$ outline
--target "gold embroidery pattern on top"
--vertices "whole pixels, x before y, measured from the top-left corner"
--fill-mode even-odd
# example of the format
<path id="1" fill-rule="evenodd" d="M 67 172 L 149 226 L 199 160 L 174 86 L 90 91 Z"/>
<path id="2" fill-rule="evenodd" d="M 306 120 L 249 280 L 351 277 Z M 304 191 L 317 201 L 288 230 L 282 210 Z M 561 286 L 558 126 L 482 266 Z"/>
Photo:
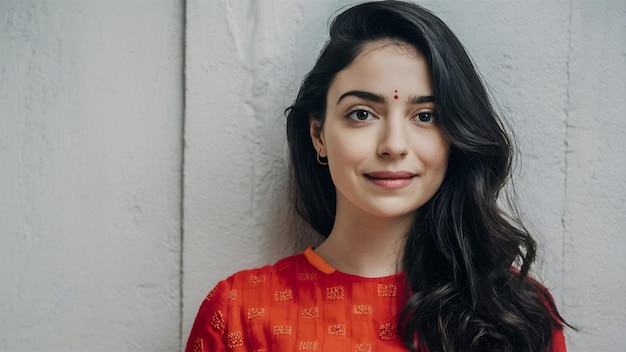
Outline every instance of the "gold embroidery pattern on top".
<path id="1" fill-rule="evenodd" d="M 371 352 L 372 350 L 372 345 L 370 344 L 356 344 L 355 352 Z"/>
<path id="2" fill-rule="evenodd" d="M 298 280 L 302 281 L 315 280 L 317 279 L 317 275 L 314 273 L 300 273 L 298 276 Z"/>
<path id="3" fill-rule="evenodd" d="M 249 283 L 253 284 L 257 284 L 265 282 L 266 278 L 265 275 L 251 275 L 249 279 Z"/>
<path id="4" fill-rule="evenodd" d="M 390 323 L 386 323 L 382 325 L 381 324 L 379 331 L 379 337 L 383 340 L 390 340 L 394 338 L 395 336 L 395 326 L 394 326 Z"/>
<path id="5" fill-rule="evenodd" d="M 356 315 L 362 315 L 369 314 L 373 314 L 373 307 L 370 305 L 355 305 L 353 308 L 353 313 Z"/>
<path id="6" fill-rule="evenodd" d="M 236 300 L 237 296 L 237 290 L 230 290 L 229 292 L 228 299 L 231 300 Z"/>
<path id="7" fill-rule="evenodd" d="M 316 341 L 304 341 L 299 343 L 299 350 L 302 351 L 316 351 L 318 348 L 318 342 Z"/>
<path id="8" fill-rule="evenodd" d="M 205 298 L 206 301 L 210 301 L 214 295 L 216 291 L 217 287 L 214 288 L 209 292 Z"/>
<path id="9" fill-rule="evenodd" d="M 327 288 L 327 298 L 331 300 L 339 300 L 344 299 L 345 294 L 345 290 L 344 286 L 339 285 L 341 286 L 336 286 Z"/>
<path id="10" fill-rule="evenodd" d="M 194 352 L 204 352 L 204 348 L 202 339 L 200 338 L 196 338 L 194 342 L 193 351 Z"/>
<path id="11" fill-rule="evenodd" d="M 345 336 L 346 334 L 346 329 L 344 324 L 333 324 L 328 326 L 328 334 L 330 335 L 341 336 Z"/>
<path id="12" fill-rule="evenodd" d="M 282 291 L 275 291 L 274 296 L 275 300 L 278 301 L 284 301 L 291 300 L 293 299 L 292 292 L 291 290 L 286 290 Z"/>
<path id="13" fill-rule="evenodd" d="M 212 319 L 211 324 L 218 332 L 223 333 L 225 328 L 225 321 L 222 312 L 218 310 L 213 315 Z"/>
<path id="14" fill-rule="evenodd" d="M 292 333 L 292 326 L 283 326 L 275 325 L 273 328 L 273 335 L 291 335 Z"/>
<path id="15" fill-rule="evenodd" d="M 239 347 L 243 345 L 243 339 L 242 332 L 240 331 L 235 331 L 237 332 L 229 333 L 227 339 L 227 344 L 229 348 Z"/>
<path id="16" fill-rule="evenodd" d="M 283 262 L 278 265 L 278 271 L 282 272 L 283 271 L 287 269 L 291 266 L 291 262 Z"/>
<path id="17" fill-rule="evenodd" d="M 249 308 L 247 311 L 247 318 L 250 319 L 259 318 L 264 316 L 265 310 L 264 308 Z"/>
<path id="18" fill-rule="evenodd" d="M 395 284 L 378 284 L 378 296 L 383 297 L 387 297 L 396 296 L 397 293 Z"/>
<path id="19" fill-rule="evenodd" d="M 319 307 L 315 306 L 314 307 L 302 309 L 302 318 L 308 319 L 306 318 L 318 318 L 319 316 Z"/>

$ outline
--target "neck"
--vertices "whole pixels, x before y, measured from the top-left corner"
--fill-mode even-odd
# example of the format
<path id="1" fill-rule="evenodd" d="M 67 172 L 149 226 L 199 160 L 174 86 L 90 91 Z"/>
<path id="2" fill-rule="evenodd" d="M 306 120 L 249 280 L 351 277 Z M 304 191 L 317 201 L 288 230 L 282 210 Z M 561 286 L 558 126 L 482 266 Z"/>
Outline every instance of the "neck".
<path id="1" fill-rule="evenodd" d="M 365 216 L 347 216 L 338 212 L 336 218 L 333 229 L 328 237 L 320 246 L 316 248 L 316 252 L 327 262 L 336 269 L 345 273 L 366 277 L 381 277 L 395 274 L 402 270 L 402 257 L 406 235 L 413 221 L 412 217 L 392 218 L 383 218 L 375 217 L 369 214 Z"/>

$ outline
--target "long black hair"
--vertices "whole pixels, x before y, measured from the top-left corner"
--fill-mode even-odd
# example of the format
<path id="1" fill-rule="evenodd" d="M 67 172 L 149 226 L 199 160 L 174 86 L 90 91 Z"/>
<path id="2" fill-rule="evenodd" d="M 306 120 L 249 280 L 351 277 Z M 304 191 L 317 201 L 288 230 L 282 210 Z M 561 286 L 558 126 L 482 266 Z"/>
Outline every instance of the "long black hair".
<path id="1" fill-rule="evenodd" d="M 502 210 L 497 203 L 498 196 L 509 177 L 511 169 L 512 143 L 491 104 L 483 82 L 459 40 L 441 20 L 427 10 L 412 3 L 400 1 L 379 1 L 356 5 L 339 14 L 331 24 L 330 36 L 313 68 L 305 78 L 294 103 L 287 111 L 287 135 L 291 157 L 294 206 L 299 214 L 320 234 L 327 237 L 332 230 L 336 208 L 336 193 L 328 168 L 318 163 L 309 132 L 309 118 L 324 122 L 327 92 L 336 74 L 350 64 L 368 43 L 386 39 L 413 45 L 428 61 L 438 118 L 437 123 L 450 143 L 450 154 L 446 175 L 440 188 L 430 200 L 416 211 L 414 224 L 407 235 L 403 259 L 403 269 L 406 273 L 409 298 L 399 317 L 398 329 L 410 351 L 546 351 L 551 344 L 552 328 L 563 326 L 563 321 L 546 289 L 527 275 L 535 257 L 536 243 L 518 218 Z"/>

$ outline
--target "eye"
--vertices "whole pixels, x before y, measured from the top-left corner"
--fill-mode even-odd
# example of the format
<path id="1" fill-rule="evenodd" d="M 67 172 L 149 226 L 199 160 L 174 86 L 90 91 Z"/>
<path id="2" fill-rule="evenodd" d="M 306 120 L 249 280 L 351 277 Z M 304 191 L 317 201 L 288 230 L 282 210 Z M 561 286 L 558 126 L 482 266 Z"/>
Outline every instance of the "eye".
<path id="1" fill-rule="evenodd" d="M 347 115 L 348 118 L 358 121 L 366 121 L 370 119 L 374 118 L 374 115 L 368 111 L 359 109 L 360 110 L 354 110 Z"/>
<path id="2" fill-rule="evenodd" d="M 436 115 L 433 111 L 421 111 L 416 115 L 417 119 L 421 122 L 430 123 L 434 122 Z"/>

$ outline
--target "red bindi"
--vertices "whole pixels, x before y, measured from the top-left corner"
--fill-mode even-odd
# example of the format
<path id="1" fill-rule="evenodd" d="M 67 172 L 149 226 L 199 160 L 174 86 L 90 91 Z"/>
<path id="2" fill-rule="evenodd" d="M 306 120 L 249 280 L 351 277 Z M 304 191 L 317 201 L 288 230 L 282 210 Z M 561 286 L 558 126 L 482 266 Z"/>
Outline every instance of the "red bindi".
<path id="1" fill-rule="evenodd" d="M 398 99 L 398 95 L 396 95 L 398 94 L 394 95 L 394 99 L 398 100 L 396 99 Z M 396 93 L 399 91 L 395 90 L 393 91 Z"/>

